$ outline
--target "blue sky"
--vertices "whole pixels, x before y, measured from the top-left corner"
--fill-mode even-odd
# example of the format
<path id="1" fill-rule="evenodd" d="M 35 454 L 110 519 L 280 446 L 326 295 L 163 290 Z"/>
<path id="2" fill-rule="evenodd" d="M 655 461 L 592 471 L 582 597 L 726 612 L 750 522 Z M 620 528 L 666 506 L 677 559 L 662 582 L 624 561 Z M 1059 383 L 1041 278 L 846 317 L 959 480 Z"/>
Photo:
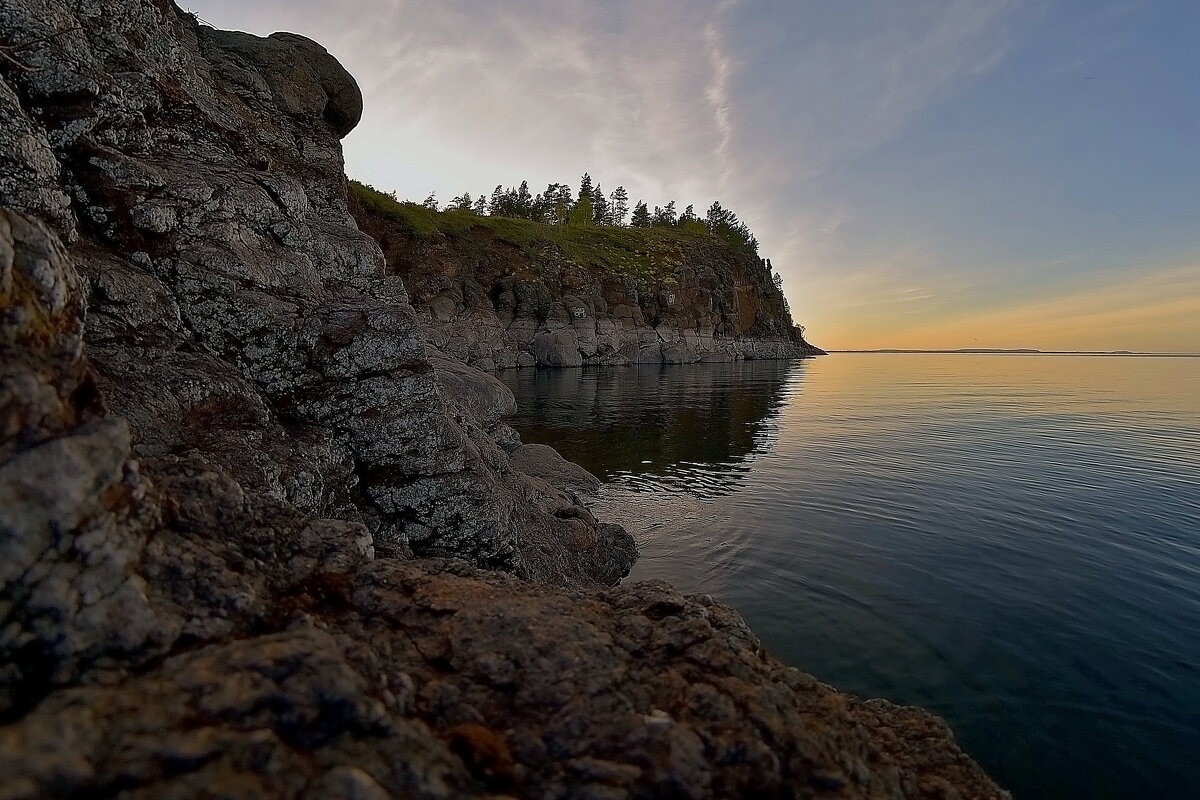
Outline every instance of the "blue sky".
<path id="1" fill-rule="evenodd" d="M 192 0 L 183 4 L 211 24 L 261 33 L 290 29 L 323 42 L 360 80 L 368 107 L 362 124 L 345 142 L 349 174 L 416 200 L 435 190 L 441 199 L 528 179 L 535 190 L 554 180 L 574 183 L 586 169 L 610 191 L 619 183 L 654 206 L 672 199 L 701 208 L 718 198 L 748 221 L 784 278 L 794 314 L 815 341 L 830 348 L 983 346 L 1200 352 L 1200 4 L 1192 0 L 630 0 L 362 0 L 349 11 L 324 2 Z"/>

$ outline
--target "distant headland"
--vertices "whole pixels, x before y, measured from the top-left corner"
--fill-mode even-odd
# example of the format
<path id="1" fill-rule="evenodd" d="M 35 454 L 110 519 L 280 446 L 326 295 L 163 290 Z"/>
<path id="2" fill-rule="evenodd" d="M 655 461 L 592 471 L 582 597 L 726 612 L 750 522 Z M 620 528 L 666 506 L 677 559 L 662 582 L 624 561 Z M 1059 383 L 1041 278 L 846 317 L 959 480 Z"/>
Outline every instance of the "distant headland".
<path id="1" fill-rule="evenodd" d="M 830 354 L 843 353 L 899 354 L 978 354 L 1001 355 L 1061 355 L 1084 356 L 1124 356 L 1147 357 L 1200 357 L 1200 353 L 1140 352 L 1123 350 L 1111 351 L 1064 351 L 1023 348 L 1004 349 L 998 348 L 921 349 L 907 349 L 885 348 L 883 349 L 837 350 L 828 350 Z"/>

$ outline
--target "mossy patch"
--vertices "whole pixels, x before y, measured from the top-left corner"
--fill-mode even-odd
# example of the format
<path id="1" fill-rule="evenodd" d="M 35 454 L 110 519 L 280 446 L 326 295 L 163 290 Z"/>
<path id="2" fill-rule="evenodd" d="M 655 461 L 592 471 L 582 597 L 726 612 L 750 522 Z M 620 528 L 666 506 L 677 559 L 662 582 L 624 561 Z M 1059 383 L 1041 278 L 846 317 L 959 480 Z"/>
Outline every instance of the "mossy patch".
<path id="1" fill-rule="evenodd" d="M 656 282 L 671 281 L 676 269 L 687 263 L 689 254 L 701 249 L 726 249 L 720 241 L 703 231 L 669 228 L 640 228 L 586 225 L 552 225 L 516 218 L 485 216 L 466 211 L 435 211 L 420 204 L 400 201 L 371 187 L 351 180 L 350 189 L 354 197 L 363 207 L 392 221 L 408 236 L 420 241 L 457 240 L 457 245 L 483 232 L 490 238 L 518 248 L 525 256 L 533 272 L 543 274 L 577 266 L 592 272 Z"/>

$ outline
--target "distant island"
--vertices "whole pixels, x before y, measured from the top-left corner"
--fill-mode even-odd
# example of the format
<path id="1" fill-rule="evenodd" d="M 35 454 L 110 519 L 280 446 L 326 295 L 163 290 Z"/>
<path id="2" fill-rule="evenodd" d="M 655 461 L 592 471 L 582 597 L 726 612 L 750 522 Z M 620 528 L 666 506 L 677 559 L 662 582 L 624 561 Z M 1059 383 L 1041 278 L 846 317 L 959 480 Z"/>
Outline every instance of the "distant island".
<path id="1" fill-rule="evenodd" d="M 828 350 L 829 353 L 915 354 L 984 354 L 1007 355 L 1066 355 L 1111 356 L 1168 357 L 1200 357 L 1199 353 L 1181 353 L 1139 352 L 1123 350 L 1111 351 L 1049 351 L 1027 348 L 1015 348 L 1011 349 L 993 348 L 926 349 L 904 349 L 886 348 L 884 349 L 847 350 Z"/>

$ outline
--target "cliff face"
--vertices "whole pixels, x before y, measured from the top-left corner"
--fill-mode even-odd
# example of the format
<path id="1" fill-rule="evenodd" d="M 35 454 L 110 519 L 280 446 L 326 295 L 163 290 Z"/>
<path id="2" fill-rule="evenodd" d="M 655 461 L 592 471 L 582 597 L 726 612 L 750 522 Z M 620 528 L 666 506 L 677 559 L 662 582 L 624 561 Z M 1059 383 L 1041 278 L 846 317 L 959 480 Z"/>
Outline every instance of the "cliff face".
<path id="1" fill-rule="evenodd" d="M 514 400 L 498 382 L 453 363 L 431 361 L 401 279 L 386 273 L 383 255 L 347 214 L 340 137 L 355 125 L 362 98 L 352 78 L 318 44 L 288 33 L 264 39 L 200 27 L 169 3 L 116 0 L 78 4 L 32 0 L 0 7 L 0 32 L 11 51 L 0 96 L 6 122 L 0 152 L 0 202 L 44 217 L 68 243 L 90 290 L 87 338 L 98 381 L 113 409 L 133 422 L 135 455 L 147 458 L 198 451 L 249 489 L 313 513 L 363 522 L 386 553 L 459 556 L 541 580 L 570 583 L 614 582 L 635 558 L 632 539 L 616 527 L 599 525 L 573 495 L 513 469 L 508 454 L 521 443 L 500 420 Z"/>
<path id="2" fill-rule="evenodd" d="M 412 204 L 399 204 L 367 187 L 355 186 L 350 207 L 360 227 L 381 242 L 391 271 L 402 276 L 431 344 L 483 370 L 524 366 L 561 366 L 723 362 L 751 358 L 793 358 L 824 354 L 803 340 L 768 269 L 756 256 L 705 234 L 676 229 L 550 226 L 523 220 L 477 216 L 469 212 L 433 212 Z"/>
<path id="3" fill-rule="evenodd" d="M 922 712 L 847 698 L 770 658 L 734 612 L 706 598 L 685 598 L 661 584 L 583 590 L 624 575 L 634 554 L 624 531 L 597 523 L 576 498 L 590 478 L 540 446 L 523 445 L 502 422 L 513 397 L 491 377 L 429 351 L 403 285 L 347 214 L 338 140 L 357 120 L 360 100 L 354 82 L 320 46 L 298 36 L 257 37 L 205 30 L 166 0 L 27 0 L 0 8 L 0 268 L 0 797 L 466 797 L 1001 796 L 938 722 Z"/>

